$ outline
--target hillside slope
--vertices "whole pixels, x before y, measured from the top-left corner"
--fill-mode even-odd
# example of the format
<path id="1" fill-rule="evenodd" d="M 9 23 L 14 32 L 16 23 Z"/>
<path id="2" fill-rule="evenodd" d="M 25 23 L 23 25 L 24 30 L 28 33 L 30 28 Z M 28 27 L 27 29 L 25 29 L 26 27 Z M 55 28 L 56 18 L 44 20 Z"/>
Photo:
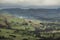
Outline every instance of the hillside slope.
<path id="1" fill-rule="evenodd" d="M 46 22 L 42 23 L 42 21 L 38 20 L 33 19 L 35 20 L 28 19 L 20 18 L 19 18 L 13 15 L 9 14 L 0 14 L 0 39 L 3 40 L 1 39 L 6 40 L 4 39 L 9 40 L 46 40 L 44 39 L 48 40 L 50 39 L 54 40 L 52 39 L 56 40 L 60 38 L 60 33 L 59 35 L 60 31 L 60 23 L 53 22 L 55 23 L 51 22 L 50 23 Z"/>

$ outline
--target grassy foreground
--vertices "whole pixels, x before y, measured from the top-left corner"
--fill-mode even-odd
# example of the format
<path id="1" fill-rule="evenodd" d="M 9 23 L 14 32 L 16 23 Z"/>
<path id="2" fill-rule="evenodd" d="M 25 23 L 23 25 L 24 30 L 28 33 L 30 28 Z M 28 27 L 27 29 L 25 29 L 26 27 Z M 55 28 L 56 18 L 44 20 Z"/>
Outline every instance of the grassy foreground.
<path id="1" fill-rule="evenodd" d="M 60 40 L 60 23 L 54 23 L 56 22 L 52 23 L 54 22 L 48 23 L 44 23 L 38 20 L 33 20 L 20 18 L 14 16 L 9 14 L 1 14 L 0 17 L 0 40 Z"/>

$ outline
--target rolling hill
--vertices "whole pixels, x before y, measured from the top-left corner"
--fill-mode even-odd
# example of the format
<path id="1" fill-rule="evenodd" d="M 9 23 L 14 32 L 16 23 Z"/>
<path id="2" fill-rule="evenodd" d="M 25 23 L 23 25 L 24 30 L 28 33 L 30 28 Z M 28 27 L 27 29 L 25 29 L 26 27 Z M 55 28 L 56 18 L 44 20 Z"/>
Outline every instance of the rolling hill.
<path id="1" fill-rule="evenodd" d="M 56 17 L 56 15 L 60 14 L 59 12 L 58 14 L 56 13 L 57 12 L 57 10 L 54 11 L 54 10 L 49 9 L 48 11 L 47 9 L 41 9 L 41 10 L 40 9 L 36 9 L 36 10 L 35 9 L 19 9 L 19 8 L 13 8 L 13 9 L 2 9 L 0 10 L 0 39 L 2 40 L 2 39 L 5 40 L 6 39 L 6 40 L 49 40 L 50 39 L 50 40 L 59 40 L 60 39 L 60 22 L 53 22 L 51 20 L 55 21 L 54 20 L 58 20 L 58 19 L 60 20 L 59 18 L 60 18 L 60 16 Z M 49 16 L 51 16 L 51 17 L 46 17 L 48 13 Z M 46 21 L 43 22 L 43 21 L 40 21 L 40 20 L 46 20 Z M 51 22 L 47 22 L 47 19 L 48 19 L 48 21 L 51 21 Z M 22 17 L 27 17 L 27 18 L 22 18 Z M 53 16 L 51 16 L 53 14 Z M 43 17 L 42 15 L 44 15 Z M 49 12 L 47 13 L 47 12 Z M 23 16 L 21 17 L 21 16 Z M 32 17 L 34 17 L 32 18 Z M 53 17 L 51 18 L 51 17 Z M 38 20 L 38 19 L 40 19 Z M 52 11 L 53 11 L 53 12 Z M 40 12 L 41 12 L 41 13 Z M 51 13 L 50 13 L 51 12 Z M 41 16 L 41 17 L 40 16 Z M 54 20 L 53 20 L 54 19 Z"/>
<path id="2" fill-rule="evenodd" d="M 21 16 L 29 18 L 31 18 L 34 19 L 32 18 L 36 19 L 49 21 L 57 21 L 55 20 L 60 21 L 60 9 L 27 9 L 15 8 L 11 8 L 9 9 L 2 9 L 1 8 L 0 13 L 7 13 L 12 14 L 17 16 Z"/>

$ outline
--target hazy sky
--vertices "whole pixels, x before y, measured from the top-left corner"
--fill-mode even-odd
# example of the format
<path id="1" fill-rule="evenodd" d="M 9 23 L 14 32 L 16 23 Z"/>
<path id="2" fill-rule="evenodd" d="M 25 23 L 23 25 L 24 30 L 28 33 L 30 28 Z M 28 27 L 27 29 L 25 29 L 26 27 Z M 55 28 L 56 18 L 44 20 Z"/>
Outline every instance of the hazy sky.
<path id="1" fill-rule="evenodd" d="M 28 8 L 32 8 L 30 7 L 35 8 L 41 8 L 41 7 L 45 8 L 43 7 L 48 8 L 46 7 L 50 8 L 49 7 L 53 8 L 60 7 L 60 0 L 0 0 L 0 8 L 4 8 L 5 6 L 5 8 L 14 7 L 21 7 L 25 8 L 23 7 Z"/>

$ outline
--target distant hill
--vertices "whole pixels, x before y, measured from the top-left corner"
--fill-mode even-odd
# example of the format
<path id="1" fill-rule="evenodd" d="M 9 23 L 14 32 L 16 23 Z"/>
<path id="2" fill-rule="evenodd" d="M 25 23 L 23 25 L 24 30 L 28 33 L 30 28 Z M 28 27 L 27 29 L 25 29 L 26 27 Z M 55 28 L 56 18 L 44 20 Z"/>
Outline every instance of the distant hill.
<path id="1" fill-rule="evenodd" d="M 0 13 L 8 13 L 18 16 L 23 16 L 28 18 L 32 18 L 32 17 L 36 19 L 49 21 L 56 21 L 56 20 L 60 21 L 60 8 L 58 9 L 27 9 L 15 8 L 11 8 L 9 9 L 2 9 L 1 8 Z"/>

